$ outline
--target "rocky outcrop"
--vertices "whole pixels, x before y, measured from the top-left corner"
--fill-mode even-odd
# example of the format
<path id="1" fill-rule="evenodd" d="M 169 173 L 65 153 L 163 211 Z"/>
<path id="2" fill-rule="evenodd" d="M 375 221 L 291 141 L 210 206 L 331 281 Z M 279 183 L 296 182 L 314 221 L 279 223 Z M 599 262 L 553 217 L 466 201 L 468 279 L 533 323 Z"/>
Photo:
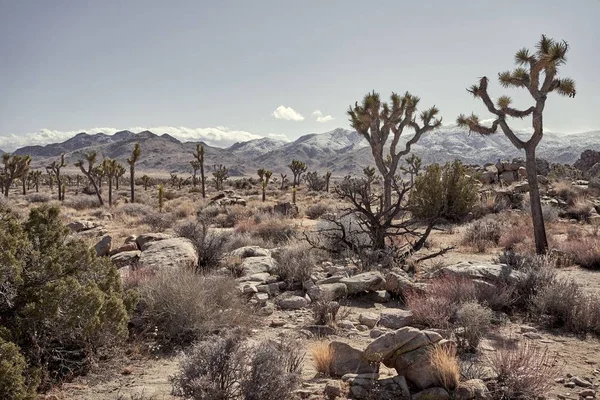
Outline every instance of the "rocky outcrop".
<path id="1" fill-rule="evenodd" d="M 137 245 L 140 250 L 144 251 L 151 243 L 168 239 L 172 238 L 172 236 L 167 234 L 161 233 L 149 233 L 143 234 L 138 236 L 135 240 Z"/>
<path id="2" fill-rule="evenodd" d="M 379 363 L 369 363 L 364 357 L 362 351 L 342 342 L 334 341 L 329 344 L 329 348 L 332 354 L 332 359 L 330 367 L 330 371 L 333 376 L 341 377 L 347 374 L 363 374 L 378 373 L 379 367 Z"/>
<path id="3" fill-rule="evenodd" d="M 228 206 L 237 205 L 246 206 L 246 200 L 241 197 L 237 195 L 232 191 L 228 190 L 220 193 L 213 197 L 208 204 L 208 206 L 214 205 L 219 206 Z"/>
<path id="4" fill-rule="evenodd" d="M 441 276 L 450 276 L 473 279 L 482 280 L 494 283 L 504 282 L 502 281 L 515 282 L 522 278 L 523 274 L 520 272 L 513 269 L 505 264 L 489 264 L 481 263 L 475 264 L 468 262 L 461 263 L 444 267 L 437 271 L 436 275 Z"/>
<path id="5" fill-rule="evenodd" d="M 171 238 L 149 242 L 144 242 L 141 255 L 138 263 L 143 267 L 155 269 L 194 268 L 197 264 L 198 260 L 198 255 L 194 246 L 190 240 L 183 238 Z"/>
<path id="6" fill-rule="evenodd" d="M 106 235 L 99 241 L 98 241 L 94 247 L 97 256 L 100 257 L 108 256 L 111 250 L 112 238 L 110 235 Z"/>
<path id="7" fill-rule="evenodd" d="M 600 151 L 592 150 L 586 150 L 580 154 L 580 158 L 572 165 L 576 168 L 584 172 L 588 172 L 596 164 L 600 163 Z"/>

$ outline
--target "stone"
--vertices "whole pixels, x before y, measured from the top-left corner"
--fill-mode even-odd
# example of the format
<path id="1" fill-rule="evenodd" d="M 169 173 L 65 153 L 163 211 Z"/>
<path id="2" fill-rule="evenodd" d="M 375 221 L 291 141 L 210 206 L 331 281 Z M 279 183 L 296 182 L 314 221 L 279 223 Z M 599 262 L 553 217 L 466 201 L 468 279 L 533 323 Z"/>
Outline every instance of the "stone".
<path id="1" fill-rule="evenodd" d="M 243 259 L 242 263 L 240 267 L 243 272 L 243 275 L 247 276 L 262 273 L 269 273 L 275 270 L 277 263 L 275 259 L 269 256 L 259 256 L 255 257 L 250 257 Z"/>
<path id="2" fill-rule="evenodd" d="M 431 388 L 424 390 L 412 395 L 412 400 L 450 400 L 451 398 L 448 392 L 444 389 L 439 387 L 434 387 L 436 388 Z"/>
<path id="3" fill-rule="evenodd" d="M 112 256 L 119 253 L 133 251 L 138 251 L 139 249 L 136 242 L 134 241 L 130 241 L 132 242 L 127 242 L 122 245 L 119 247 L 110 251 L 109 255 Z"/>
<path id="4" fill-rule="evenodd" d="M 587 380 L 581 378 L 577 376 L 575 376 L 571 378 L 571 381 L 576 385 L 581 387 L 588 388 L 592 386 L 592 383 Z"/>
<path id="5" fill-rule="evenodd" d="M 143 249 L 138 263 L 142 266 L 156 269 L 193 268 L 197 265 L 198 259 L 198 255 L 194 246 L 190 240 L 183 238 L 169 238 L 156 241 L 146 242 L 140 247 Z"/>
<path id="6" fill-rule="evenodd" d="M 348 294 L 347 286 L 342 283 L 328 283 L 324 284 L 320 284 L 313 286 L 307 290 L 307 293 L 313 301 L 316 300 L 335 300 L 346 297 Z"/>
<path id="7" fill-rule="evenodd" d="M 389 332 L 387 329 L 375 328 L 371 330 L 370 335 L 371 338 L 375 339 Z"/>
<path id="8" fill-rule="evenodd" d="M 274 212 L 282 215 L 289 216 L 297 216 L 299 212 L 298 207 L 297 205 L 289 202 L 281 202 L 276 204 L 273 208 Z"/>
<path id="9" fill-rule="evenodd" d="M 399 296 L 403 296 L 406 291 L 410 291 L 415 289 L 415 285 L 408 274 L 400 268 L 395 268 L 390 271 L 386 273 L 385 278 L 386 283 L 385 284 L 384 289 L 394 294 Z"/>
<path id="10" fill-rule="evenodd" d="M 134 251 L 130 251 L 120 252 L 110 257 L 111 262 L 118 268 L 129 267 L 135 267 L 138 263 L 141 255 L 141 251 L 136 250 Z"/>
<path id="11" fill-rule="evenodd" d="M 505 171 L 500 174 L 500 180 L 504 182 L 509 185 L 519 180 L 519 176 L 518 171 Z"/>
<path id="12" fill-rule="evenodd" d="M 541 334 L 534 332 L 527 332 L 523 334 L 523 336 L 529 339 L 534 339 L 532 340 L 538 339 L 542 339 L 543 336 Z"/>
<path id="13" fill-rule="evenodd" d="M 386 366 L 390 367 L 394 365 L 395 358 L 404 353 L 412 351 L 421 347 L 436 343 L 442 340 L 442 336 L 435 332 L 424 330 L 422 331 L 413 327 L 404 327 L 397 330 L 389 332 L 379 337 L 369 344 L 364 351 L 365 357 L 368 361 L 375 362 L 383 362 Z"/>
<path id="14" fill-rule="evenodd" d="M 491 396 L 487 387 L 483 381 L 479 379 L 473 379 L 465 381 L 459 383 L 454 392 L 454 400 L 483 400 L 490 399 Z"/>
<path id="15" fill-rule="evenodd" d="M 332 376 L 342 377 L 342 376 L 350 373 L 357 374 L 365 374 L 378 373 L 379 363 L 370 363 L 364 359 L 362 351 L 342 342 L 334 341 L 329 344 L 329 348 L 332 353 L 332 358 L 330 368 Z"/>
<path id="16" fill-rule="evenodd" d="M 585 390 L 581 390 L 578 394 L 579 396 L 584 398 L 589 397 L 594 397 L 596 393 L 595 390 L 591 389 L 583 389 Z"/>
<path id="17" fill-rule="evenodd" d="M 354 323 L 350 321 L 346 320 L 343 320 L 339 322 L 338 321 L 337 326 L 342 329 L 351 330 L 355 329 Z"/>
<path id="18" fill-rule="evenodd" d="M 341 397 L 342 395 L 342 389 L 339 381 L 332 380 L 328 380 L 326 384 L 323 392 L 326 398 L 333 399 L 337 397 Z"/>
<path id="19" fill-rule="evenodd" d="M 97 256 L 100 257 L 108 256 L 109 255 L 112 242 L 112 238 L 110 235 L 106 235 L 99 241 L 98 241 L 94 247 Z"/>
<path id="20" fill-rule="evenodd" d="M 365 312 L 366 313 L 361 313 L 359 316 L 359 322 L 364 325 L 365 325 L 370 328 L 374 328 L 377 324 L 379 320 L 379 316 L 378 315 L 373 313 Z"/>
<path id="21" fill-rule="evenodd" d="M 513 283 L 522 278 L 523 274 L 520 272 L 513 269 L 505 264 L 487 264 L 483 263 L 479 264 L 474 264 L 465 262 L 453 265 L 446 266 L 437 271 L 436 275 L 447 276 L 451 276 L 474 279 L 478 279 L 494 283 L 501 282 L 506 280 Z"/>
<path id="22" fill-rule="evenodd" d="M 422 346 L 415 350 L 403 353 L 395 357 L 394 366 L 398 375 L 405 376 L 408 381 L 420 390 L 429 388 L 440 384 L 439 380 L 429 361 L 429 353 L 431 346 Z"/>
<path id="23" fill-rule="evenodd" d="M 380 272 L 376 271 L 370 271 L 349 277 L 343 278 L 339 280 L 339 282 L 345 284 L 348 290 L 348 294 L 351 295 L 356 294 L 367 291 L 375 291 L 381 289 L 385 284 L 385 280 L 383 276 Z"/>
<path id="24" fill-rule="evenodd" d="M 301 309 L 307 306 L 308 302 L 306 298 L 300 296 L 294 295 L 290 292 L 286 292 L 277 298 L 276 302 L 279 307 L 284 310 L 292 310 Z"/>
<path id="25" fill-rule="evenodd" d="M 383 326 L 390 329 L 398 329 L 403 327 L 408 326 L 412 323 L 412 312 L 405 310 L 395 310 L 393 311 L 386 311 L 381 314 L 379 322 L 379 325 Z"/>
<path id="26" fill-rule="evenodd" d="M 146 250 L 149 245 L 154 242 L 173 238 L 172 236 L 167 234 L 161 233 L 148 233 L 140 235 L 136 238 L 136 242 L 138 246 L 138 248 L 142 251 Z"/>
<path id="27" fill-rule="evenodd" d="M 271 257 L 271 252 L 258 246 L 245 246 L 234 250 L 229 253 L 230 256 L 237 257 L 243 259 L 251 257 Z"/>
<path id="28" fill-rule="evenodd" d="M 263 273 L 258 273 L 246 276 L 241 277 L 236 280 L 239 282 L 251 282 L 256 285 L 263 284 L 267 283 L 271 278 L 272 276 L 267 272 L 261 272 Z"/>
<path id="29" fill-rule="evenodd" d="M 99 226 L 99 225 L 93 222 L 84 220 L 79 220 L 81 221 L 73 221 L 69 223 L 66 225 L 71 231 L 76 233 L 85 231 L 93 229 Z"/>
<path id="30" fill-rule="evenodd" d="M 377 291 L 368 293 L 366 297 L 366 299 L 367 299 L 374 302 L 375 303 L 387 303 L 391 300 L 391 296 L 390 293 L 385 290 L 379 290 Z"/>

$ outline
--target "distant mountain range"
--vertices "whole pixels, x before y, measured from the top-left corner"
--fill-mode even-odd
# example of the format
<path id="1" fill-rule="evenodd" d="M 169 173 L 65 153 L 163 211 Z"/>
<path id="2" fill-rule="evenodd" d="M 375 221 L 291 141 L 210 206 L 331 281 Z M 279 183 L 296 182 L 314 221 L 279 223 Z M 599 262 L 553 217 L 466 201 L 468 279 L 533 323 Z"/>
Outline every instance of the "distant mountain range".
<path id="1" fill-rule="evenodd" d="M 289 174 L 288 164 L 294 159 L 306 162 L 309 170 L 330 171 L 335 175 L 361 174 L 364 167 L 373 164 L 371 150 L 366 140 L 355 131 L 339 128 L 326 133 L 305 135 L 292 142 L 287 142 L 266 138 L 237 143 L 227 148 L 212 147 L 204 144 L 206 165 L 222 164 L 227 166 L 233 175 L 255 175 L 258 168 L 272 169 L 276 175 L 280 173 Z M 197 142 L 182 142 L 167 134 L 159 135 L 149 131 L 138 132 L 121 131 L 112 135 L 80 133 L 64 142 L 38 146 L 28 146 L 16 150 L 14 154 L 29 154 L 33 157 L 32 166 L 41 168 L 65 152 L 67 163 L 72 167 L 74 162 L 82 157 L 84 152 L 94 150 L 99 153 L 99 158 L 105 157 L 114 158 L 124 163 L 129 156 L 135 143 L 139 142 L 142 148 L 142 155 L 137 167 L 138 171 L 186 173 L 191 173 L 190 161 Z M 468 164 L 480 164 L 524 155 L 516 150 L 502 133 L 490 136 L 480 136 L 455 127 L 444 127 L 436 131 L 425 134 L 417 145 L 412 146 L 413 152 L 421 157 L 424 163 L 443 162 L 459 159 Z M 600 130 L 575 134 L 546 133 L 538 149 L 538 156 L 557 163 L 573 163 L 585 149 L 600 149 Z M 406 138 L 400 140 L 402 146 L 413 134 L 408 134 Z"/>

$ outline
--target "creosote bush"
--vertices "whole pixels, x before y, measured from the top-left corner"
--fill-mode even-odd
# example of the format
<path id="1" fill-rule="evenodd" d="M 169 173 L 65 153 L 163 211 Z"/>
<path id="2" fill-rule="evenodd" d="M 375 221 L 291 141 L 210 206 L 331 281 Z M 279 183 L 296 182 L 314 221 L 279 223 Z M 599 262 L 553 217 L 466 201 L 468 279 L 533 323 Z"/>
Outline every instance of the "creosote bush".
<path id="1" fill-rule="evenodd" d="M 463 303 L 458 310 L 457 315 L 458 324 L 462 329 L 461 335 L 458 335 L 458 344 L 460 348 L 466 351 L 475 351 L 482 337 L 491 328 L 492 314 L 492 309 L 482 305 L 475 301 L 468 301 L 470 302 Z"/>
<path id="2" fill-rule="evenodd" d="M 308 244 L 302 243 L 293 243 L 279 249 L 273 255 L 277 262 L 277 266 L 275 274 L 279 276 L 281 280 L 287 283 L 288 287 L 292 287 L 296 284 L 300 284 L 310 278 L 317 262 L 315 254 L 316 250 L 311 248 Z"/>
<path id="3" fill-rule="evenodd" d="M 471 246 L 481 253 L 485 252 L 489 246 L 497 246 L 501 238 L 501 226 L 499 222 L 490 218 L 485 218 L 473 222 L 468 226 L 463 239 L 463 244 Z"/>

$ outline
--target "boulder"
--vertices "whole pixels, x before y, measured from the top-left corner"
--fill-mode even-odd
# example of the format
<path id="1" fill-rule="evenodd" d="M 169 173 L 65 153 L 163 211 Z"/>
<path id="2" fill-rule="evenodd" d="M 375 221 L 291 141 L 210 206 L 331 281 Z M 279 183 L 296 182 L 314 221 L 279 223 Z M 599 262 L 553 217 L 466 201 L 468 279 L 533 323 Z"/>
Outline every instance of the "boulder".
<path id="1" fill-rule="evenodd" d="M 500 180 L 507 184 L 511 184 L 519 180 L 519 178 L 518 171 L 505 171 L 500 174 Z"/>
<path id="2" fill-rule="evenodd" d="M 379 363 L 369 363 L 364 359 L 362 351 L 354 348 L 347 344 L 342 342 L 334 341 L 329 344 L 329 348 L 332 353 L 332 358 L 330 368 L 332 376 L 341 377 L 347 374 L 363 374 L 378 373 Z"/>
<path id="3" fill-rule="evenodd" d="M 439 379 L 429 360 L 429 352 L 432 346 L 422 346 L 415 350 L 404 353 L 397 356 L 394 363 L 394 367 L 398 375 L 405 376 L 407 380 L 420 390 L 440 385 Z"/>
<path id="4" fill-rule="evenodd" d="M 97 256 L 100 257 L 108 256 L 110 252 L 112 242 L 112 238 L 110 235 L 106 235 L 99 241 L 98 241 L 94 247 Z"/>
<path id="5" fill-rule="evenodd" d="M 157 269 L 188 268 L 192 268 L 196 266 L 198 261 L 198 253 L 190 240 L 183 238 L 170 238 L 161 240 L 149 242 L 145 242 L 141 249 L 143 249 L 138 263 L 142 266 Z"/>
<path id="6" fill-rule="evenodd" d="M 243 259 L 251 257 L 271 257 L 271 252 L 258 246 L 245 246 L 234 250 L 229 253 L 230 256 L 237 257 Z"/>
<path id="7" fill-rule="evenodd" d="M 298 296 L 293 294 L 288 291 L 277 298 L 276 302 L 279 307 L 284 310 L 293 310 L 305 308 L 309 304 L 308 300 L 304 297 Z"/>
<path id="8" fill-rule="evenodd" d="M 359 316 L 359 322 L 364 325 L 365 325 L 370 328 L 374 328 L 377 324 L 379 321 L 379 315 L 378 315 L 374 313 L 364 312 L 366 313 L 361 313 Z"/>
<path id="9" fill-rule="evenodd" d="M 341 283 L 331 283 L 327 284 L 322 284 L 313 286 L 308 289 L 307 293 L 312 300 L 335 300 L 346 297 L 348 294 L 348 290 L 345 284 Z"/>
<path id="10" fill-rule="evenodd" d="M 454 392 L 454 400 L 483 400 L 492 399 L 488 389 L 483 381 L 479 379 L 473 379 L 465 381 L 459 383 Z"/>
<path id="11" fill-rule="evenodd" d="M 136 251 L 140 250 L 139 249 L 136 242 L 134 241 L 130 241 L 132 242 L 127 242 L 115 249 L 111 250 L 109 255 L 113 256 L 114 255 L 123 252 Z"/>
<path id="12" fill-rule="evenodd" d="M 249 275 L 253 275 L 261 273 L 270 273 L 276 268 L 277 264 L 276 260 L 269 256 L 265 257 L 249 257 L 244 259 L 240 267 L 242 270 L 244 276 Z"/>
<path id="13" fill-rule="evenodd" d="M 437 276 L 451 276 L 483 280 L 495 283 L 504 281 L 515 282 L 523 277 L 522 273 L 513 269 L 505 264 L 485 264 L 487 263 L 474 264 L 467 262 L 466 262 L 444 267 L 437 271 Z"/>
<path id="14" fill-rule="evenodd" d="M 99 226 L 99 225 L 93 222 L 84 220 L 79 220 L 81 221 L 73 221 L 69 223 L 66 225 L 71 231 L 76 233 L 84 231 L 90 230 Z"/>
<path id="15" fill-rule="evenodd" d="M 409 274 L 400 268 L 394 268 L 385 274 L 385 284 L 384 289 L 394 294 L 400 296 L 404 296 L 405 292 L 413 290 L 417 290 L 417 287 L 410 277 Z"/>
<path id="16" fill-rule="evenodd" d="M 368 345 L 364 351 L 364 355 L 367 360 L 371 362 L 383 362 L 386 366 L 390 367 L 394 366 L 395 359 L 400 355 L 417 349 L 421 347 L 433 344 L 442 340 L 442 336 L 435 332 L 424 330 L 422 331 L 413 327 L 404 327 L 397 330 L 386 333 L 380 336 Z"/>
<path id="17" fill-rule="evenodd" d="M 391 311 L 386 311 L 381 314 L 379 322 L 379 325 L 391 329 L 398 329 L 403 327 L 408 326 L 412 323 L 412 312 L 405 310 L 395 310 Z"/>
<path id="18" fill-rule="evenodd" d="M 451 398 L 448 392 L 444 388 L 438 387 L 434 387 L 436 388 L 431 388 L 424 390 L 412 395 L 412 400 L 450 400 Z"/>
<path id="19" fill-rule="evenodd" d="M 349 277 L 343 278 L 339 280 L 339 282 L 345 284 L 348 290 L 348 294 L 351 295 L 369 291 L 375 291 L 381 289 L 385 284 L 385 280 L 383 276 L 380 272 L 376 271 L 370 271 Z"/>
<path id="20" fill-rule="evenodd" d="M 383 379 L 377 380 L 378 394 L 378 399 L 385 400 L 411 400 L 410 391 L 405 377 L 398 375 L 390 378 Z"/>
<path id="21" fill-rule="evenodd" d="M 118 268 L 128 267 L 132 267 L 137 265 L 139 261 L 141 255 L 141 251 L 137 250 L 132 251 L 127 251 L 118 253 L 110 257 L 111 262 Z"/>
<path id="22" fill-rule="evenodd" d="M 161 233 L 149 233 L 140 235 L 136 238 L 136 242 L 140 250 L 143 251 L 150 245 L 150 243 L 163 240 L 172 238 L 172 236 L 167 234 Z"/>

